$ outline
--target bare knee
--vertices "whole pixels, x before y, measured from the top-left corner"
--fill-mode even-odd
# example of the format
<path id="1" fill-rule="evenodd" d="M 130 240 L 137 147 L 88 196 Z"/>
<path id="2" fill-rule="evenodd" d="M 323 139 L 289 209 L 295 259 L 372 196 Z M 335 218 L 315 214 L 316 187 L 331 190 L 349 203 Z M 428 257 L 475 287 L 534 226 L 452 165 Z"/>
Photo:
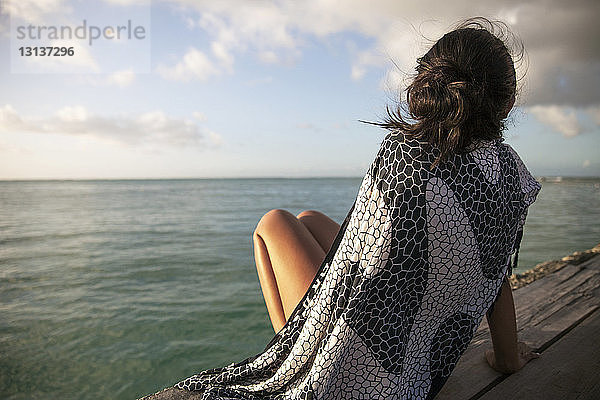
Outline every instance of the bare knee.
<path id="1" fill-rule="evenodd" d="M 296 216 L 296 218 L 300 219 L 304 217 L 319 217 L 324 216 L 324 214 L 318 211 L 314 210 L 306 210 L 304 211 L 303 211 Z"/>
<path id="2" fill-rule="evenodd" d="M 253 235 L 255 241 L 257 236 L 262 236 L 266 234 L 275 227 L 287 222 L 291 219 L 297 219 L 294 215 L 288 211 L 283 209 L 272 209 L 265 214 L 259 221 Z"/>

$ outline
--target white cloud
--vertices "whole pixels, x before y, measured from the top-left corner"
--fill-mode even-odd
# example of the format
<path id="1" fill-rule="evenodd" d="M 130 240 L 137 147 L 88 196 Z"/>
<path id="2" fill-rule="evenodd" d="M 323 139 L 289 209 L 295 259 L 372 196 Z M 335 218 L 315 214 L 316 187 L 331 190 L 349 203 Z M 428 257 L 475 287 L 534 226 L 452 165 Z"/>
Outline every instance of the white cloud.
<path id="1" fill-rule="evenodd" d="M 72 107 L 68 106 L 58 110 L 57 115 L 60 120 L 67 123 L 72 122 L 85 122 L 88 118 L 88 113 L 86 109 L 82 106 L 74 106 Z"/>
<path id="2" fill-rule="evenodd" d="M 107 83 L 121 87 L 129 86 L 135 79 L 135 74 L 132 68 L 116 71 L 108 76 L 106 80 Z"/>
<path id="3" fill-rule="evenodd" d="M 402 89 L 406 86 L 406 75 L 404 74 L 396 68 L 389 68 L 384 77 L 380 83 L 380 87 L 384 90 L 393 95 L 395 100 L 400 100 L 400 94 L 402 93 Z"/>
<path id="4" fill-rule="evenodd" d="M 220 65 L 227 69 L 229 71 L 231 71 L 233 66 L 234 61 L 234 57 L 230 51 L 220 42 L 213 42 L 211 45 L 211 49 L 213 54 L 218 61 Z"/>
<path id="5" fill-rule="evenodd" d="M 600 36 L 600 25 L 596 21 L 600 11 L 600 2 L 593 0 L 566 2 L 559 0 L 533 0 L 526 2 L 507 0 L 455 1 L 401 2 L 393 0 L 346 0 L 343 7 L 333 1 L 318 1 L 300 2 L 293 0 L 265 1 L 166 0 L 176 7 L 186 9 L 181 14 L 182 21 L 192 30 L 202 30 L 202 36 L 210 38 L 208 49 L 192 48 L 170 66 L 161 65 L 157 70 L 164 78 L 185 81 L 194 79 L 202 81 L 234 70 L 237 53 L 251 52 L 259 61 L 269 64 L 288 62 L 297 58 L 303 48 L 315 40 L 328 40 L 339 34 L 350 32 L 358 36 L 360 48 L 353 49 L 349 77 L 359 80 L 371 69 L 380 69 L 394 58 L 402 74 L 412 73 L 416 58 L 436 39 L 450 28 L 450 24 L 469 15 L 481 15 L 504 19 L 522 39 L 529 55 L 525 102 L 529 105 L 562 105 L 574 107 L 584 107 L 600 104 L 600 49 L 594 39 Z M 68 13 L 69 3 L 65 0 L 7 0 L 6 7 L 13 15 L 33 21 L 40 20 L 43 16 L 60 10 L 62 14 Z M 139 0 L 106 0 L 118 4 L 135 4 Z M 94 61 L 84 56 L 81 64 L 94 69 Z M 386 81 L 399 81 L 392 72 Z"/>
<path id="6" fill-rule="evenodd" d="M 10 104 L 6 104 L 6 105 L 0 108 L 0 131 L 12 131 L 29 130 L 28 124 L 20 117 L 16 111 Z"/>
<path id="7" fill-rule="evenodd" d="M 198 49 L 189 50 L 174 67 L 159 66 L 158 72 L 165 78 L 184 81 L 193 79 L 202 80 L 218 75 L 224 71 L 232 73 L 235 59 L 234 53 L 252 51 L 260 61 L 267 64 L 273 64 L 287 62 L 297 56 L 297 48 L 302 39 L 300 35 L 293 35 L 294 16 L 278 5 L 266 2 L 257 3 L 247 2 L 228 3 L 224 2 L 191 3 L 181 1 L 185 4 L 197 9 L 200 15 L 196 21 L 190 21 L 188 16 L 183 17 L 189 29 L 200 28 L 212 39 L 210 44 L 211 58 Z M 280 54 L 283 49 L 286 53 Z"/>
<path id="8" fill-rule="evenodd" d="M 67 5 L 65 0 L 4 0 L 3 9 L 4 12 L 8 12 L 12 18 L 19 19 L 32 23 L 41 23 L 47 15 L 55 13 L 59 10 L 64 14 L 70 12 L 71 8 Z"/>
<path id="9" fill-rule="evenodd" d="M 263 63 L 268 64 L 276 64 L 280 62 L 279 56 L 273 51 L 267 50 L 265 51 L 261 51 L 258 55 L 258 57 Z"/>
<path id="10" fill-rule="evenodd" d="M 148 5 L 149 7 L 151 0 L 104 0 L 105 2 L 114 4 L 122 6 L 135 5 Z"/>
<path id="11" fill-rule="evenodd" d="M 113 142 L 131 145 L 148 145 L 199 146 L 203 147 L 219 145 L 222 141 L 219 135 L 199 125 L 197 121 L 191 119 L 170 117 L 161 111 L 153 111 L 134 116 L 102 116 L 93 114 L 81 105 L 65 107 L 57 111 L 54 116 L 43 118 L 23 118 L 10 104 L 0 107 L 0 132 L 12 134 L 26 132 L 86 136 L 98 139 L 107 139 Z M 197 113 L 193 115 L 197 120 Z"/>
<path id="12" fill-rule="evenodd" d="M 354 53 L 350 74 L 353 79 L 360 79 L 371 68 L 379 68 L 393 58 L 403 73 L 412 73 L 416 58 L 455 22 L 469 15 L 479 15 L 504 19 L 522 39 L 529 55 L 527 95 L 525 100 L 529 105 L 552 104 L 580 107 L 600 103 L 600 49 L 594 39 L 600 36 L 600 24 L 596 23 L 600 11 L 600 3 L 596 0 L 584 0 L 577 2 L 566 2 L 559 0 L 532 0 L 525 3 L 508 0 L 454 1 L 434 0 L 426 2 L 403 2 L 392 0 L 346 0 L 341 8 L 339 2 L 329 1 L 300 2 L 293 0 L 283 0 L 276 2 L 264 2 L 169 0 L 174 4 L 188 7 L 187 18 L 194 9 L 199 15 L 198 21 L 193 25 L 202 29 L 229 54 L 247 51 L 256 52 L 258 59 L 267 63 L 279 62 L 290 59 L 289 54 L 296 56 L 305 44 L 314 38 L 319 39 L 350 31 L 368 42 Z"/>
<path id="13" fill-rule="evenodd" d="M 591 161 L 588 159 L 584 160 L 584 161 L 582 165 L 583 168 L 587 168 L 591 166 Z"/>
<path id="14" fill-rule="evenodd" d="M 192 114 L 192 117 L 198 121 L 201 122 L 203 122 L 207 120 L 207 118 L 204 113 L 198 111 L 194 111 Z"/>
<path id="15" fill-rule="evenodd" d="M 574 137 L 584 132 L 595 131 L 600 125 L 600 105 L 596 105 L 583 108 L 579 107 L 573 107 L 558 105 L 536 105 L 531 107 L 527 107 L 526 110 L 535 116 L 537 120 L 559 132 L 566 137 Z M 585 113 L 591 118 L 592 126 L 590 126 L 589 121 L 585 117 Z"/>
<path id="16" fill-rule="evenodd" d="M 244 47 L 249 45 L 259 48 L 293 48 L 298 44 L 298 37 L 292 33 L 294 15 L 289 13 L 285 6 L 269 2 L 254 3 L 250 2 L 237 2 L 228 4 L 224 3 L 218 4 L 206 3 L 198 6 L 202 14 L 197 24 L 226 47 Z"/>
<path id="17" fill-rule="evenodd" d="M 205 131 L 207 132 L 205 132 L 207 136 L 209 141 L 214 145 L 216 146 L 220 146 L 223 144 L 223 140 L 222 136 L 212 131 L 208 130 Z"/>
<path id="18" fill-rule="evenodd" d="M 351 78 L 356 79 L 362 78 L 369 68 L 384 66 L 390 56 L 399 59 L 401 64 L 413 64 L 415 57 L 409 57 L 413 52 L 406 48 L 405 44 L 414 45 L 417 34 L 409 22 L 410 18 L 421 21 L 423 11 L 411 4 L 401 4 L 391 1 L 379 1 L 367 2 L 360 0 L 348 0 L 342 8 L 337 3 L 328 1 L 314 2 L 300 2 L 287 0 L 276 2 L 220 2 L 177 0 L 171 0 L 171 3 L 182 4 L 196 10 L 200 15 L 196 23 L 187 23 L 188 27 L 199 27 L 223 48 L 230 52 L 253 52 L 261 62 L 270 64 L 288 62 L 299 56 L 301 48 L 313 37 L 322 38 L 344 32 L 350 31 L 360 34 L 369 39 L 373 39 L 374 46 L 355 50 L 355 59 L 351 67 Z M 452 11 L 452 7 L 446 6 L 444 11 Z M 454 14 L 459 15 L 465 14 L 459 10 Z M 447 15 L 443 11 L 440 15 Z"/>
<path id="19" fill-rule="evenodd" d="M 528 111 L 532 113 L 540 122 L 552 128 L 561 133 L 566 137 L 573 137 L 581 133 L 583 129 L 582 125 L 579 123 L 574 109 L 555 105 L 544 106 L 539 105 L 528 108 Z"/>
<path id="20" fill-rule="evenodd" d="M 386 65 L 389 60 L 388 59 L 383 52 L 372 49 L 371 50 L 361 51 L 356 55 L 354 63 L 351 68 L 351 78 L 355 80 L 359 80 L 363 78 L 369 68 L 375 66 L 382 66 Z"/>
<path id="21" fill-rule="evenodd" d="M 119 70 L 109 74 L 101 75 L 96 74 L 92 75 L 76 75 L 74 79 L 83 84 L 89 84 L 95 86 L 117 86 L 122 88 L 130 86 L 135 80 L 137 76 L 132 67 L 127 69 Z"/>
<path id="22" fill-rule="evenodd" d="M 193 79 L 204 80 L 233 70 L 237 52 L 253 52 L 261 62 L 273 64 L 293 60 L 311 39 L 330 37 L 339 33 L 352 32 L 368 40 L 355 52 L 349 75 L 354 79 L 362 78 L 370 68 L 380 68 L 388 63 L 388 57 L 393 57 L 402 72 L 411 72 L 416 58 L 420 55 L 428 43 L 424 38 L 436 39 L 449 28 L 449 24 L 470 15 L 482 15 L 504 19 L 523 40 L 529 55 L 526 101 L 529 105 L 550 104 L 584 107 L 600 103 L 600 49 L 594 39 L 600 36 L 600 24 L 596 23 L 600 11 L 600 2 L 593 0 L 566 2 L 559 0 L 533 0 L 526 2 L 482 0 L 475 3 L 465 0 L 451 2 L 440 0 L 424 2 L 400 2 L 393 0 L 346 0 L 343 7 L 335 1 L 320 1 L 300 2 L 293 0 L 245 2 L 241 1 L 167 0 L 177 7 L 187 9 L 182 15 L 183 21 L 190 29 L 201 29 L 210 37 L 210 49 L 191 49 L 172 67 L 161 66 L 158 71 L 166 78 L 186 81 Z M 64 15 L 71 12 L 67 0 L 5 0 L 5 7 L 14 16 L 36 23 L 58 10 Z M 106 0 L 121 5 L 140 3 L 140 0 Z"/>
<path id="23" fill-rule="evenodd" d="M 363 78 L 366 72 L 366 68 L 364 66 L 354 65 L 351 69 L 351 75 L 352 79 L 357 80 L 359 80 Z"/>
<path id="24" fill-rule="evenodd" d="M 171 67 L 160 65 L 158 66 L 157 71 L 165 79 L 181 81 L 189 81 L 195 79 L 202 81 L 206 80 L 210 77 L 220 75 L 222 71 L 201 51 L 193 47 L 186 52 L 181 61 Z"/>
<path id="25" fill-rule="evenodd" d="M 173 80 L 188 81 L 193 79 L 202 81 L 225 72 L 232 72 L 235 60 L 234 53 L 239 52 L 252 51 L 260 61 L 269 64 L 285 62 L 297 55 L 296 49 L 300 38 L 291 33 L 292 16 L 278 5 L 265 2 L 261 3 L 241 2 L 232 3 L 218 2 L 208 3 L 189 3 L 188 5 L 198 9 L 200 15 L 196 21 L 190 21 L 188 16 L 183 17 L 188 28 L 193 29 L 200 28 L 212 39 L 210 43 L 211 58 L 204 52 L 195 48 L 190 49 L 175 66 L 169 67 L 162 65 L 157 70 L 164 78 Z M 283 49 L 288 53 L 282 56 L 277 52 Z"/>

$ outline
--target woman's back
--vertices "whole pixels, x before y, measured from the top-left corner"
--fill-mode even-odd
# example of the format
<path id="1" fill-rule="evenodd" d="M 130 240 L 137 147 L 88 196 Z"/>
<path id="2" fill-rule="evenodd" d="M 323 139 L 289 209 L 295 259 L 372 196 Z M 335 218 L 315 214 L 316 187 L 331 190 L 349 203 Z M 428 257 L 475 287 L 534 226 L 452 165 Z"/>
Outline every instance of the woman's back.
<path id="1" fill-rule="evenodd" d="M 484 314 L 490 308 L 509 268 L 510 256 L 515 251 L 515 239 L 526 209 L 540 186 L 527 171 L 511 148 L 498 141 L 483 141 L 471 152 L 452 156 L 446 161 L 431 169 L 438 152 L 416 140 L 405 140 L 401 134 L 391 134 L 385 139 L 371 172 L 374 183 L 372 197 L 385 199 L 385 205 L 378 203 L 378 213 L 384 208 L 390 221 L 389 232 L 372 232 L 373 237 L 389 237 L 389 258 L 385 263 L 379 262 L 379 269 L 372 268 L 367 274 L 372 278 L 363 295 L 367 311 L 359 318 L 352 317 L 354 331 L 363 333 L 362 339 L 373 352 L 382 356 L 382 365 L 397 376 L 397 381 L 390 386 L 390 396 L 398 395 L 402 398 L 422 398 L 438 392 L 470 341 Z"/>

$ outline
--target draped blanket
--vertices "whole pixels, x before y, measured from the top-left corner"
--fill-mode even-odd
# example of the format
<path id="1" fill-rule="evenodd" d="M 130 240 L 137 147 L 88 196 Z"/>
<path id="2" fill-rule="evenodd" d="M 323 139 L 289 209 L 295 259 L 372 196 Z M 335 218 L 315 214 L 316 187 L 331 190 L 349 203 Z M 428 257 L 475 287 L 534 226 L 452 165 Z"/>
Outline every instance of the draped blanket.
<path id="1" fill-rule="evenodd" d="M 307 292 L 283 327 L 260 354 L 227 366 L 204 371 L 175 384 L 176 388 L 201 392 L 203 399 L 332 399 L 431 399 L 438 393 L 468 345 L 483 316 L 493 304 L 505 275 L 510 272 L 511 256 L 515 251 L 528 206 L 534 201 L 540 187 L 512 148 L 500 140 L 480 142 L 468 153 L 457 155 L 431 169 L 438 150 L 417 141 L 405 139 L 400 133 L 391 132 L 384 139 L 360 186 L 357 197 Z"/>

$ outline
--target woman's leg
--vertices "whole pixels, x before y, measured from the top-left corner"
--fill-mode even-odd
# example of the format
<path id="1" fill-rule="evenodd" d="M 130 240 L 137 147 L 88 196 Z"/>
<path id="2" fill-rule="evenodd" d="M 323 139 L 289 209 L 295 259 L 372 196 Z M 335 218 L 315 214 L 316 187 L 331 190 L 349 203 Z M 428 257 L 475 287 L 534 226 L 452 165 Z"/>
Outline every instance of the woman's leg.
<path id="1" fill-rule="evenodd" d="M 254 251 L 258 275 L 268 311 L 275 331 L 279 331 L 304 295 L 331 245 L 339 228 L 338 224 L 321 213 L 314 211 L 306 211 L 296 216 L 284 210 L 276 209 L 269 212 L 262 217 L 253 235 L 254 243 Z"/>
<path id="2" fill-rule="evenodd" d="M 324 214 L 320 212 L 312 210 L 307 210 L 298 214 L 297 218 L 311 233 L 315 238 L 326 254 L 331 247 L 340 228 L 339 224 Z"/>

